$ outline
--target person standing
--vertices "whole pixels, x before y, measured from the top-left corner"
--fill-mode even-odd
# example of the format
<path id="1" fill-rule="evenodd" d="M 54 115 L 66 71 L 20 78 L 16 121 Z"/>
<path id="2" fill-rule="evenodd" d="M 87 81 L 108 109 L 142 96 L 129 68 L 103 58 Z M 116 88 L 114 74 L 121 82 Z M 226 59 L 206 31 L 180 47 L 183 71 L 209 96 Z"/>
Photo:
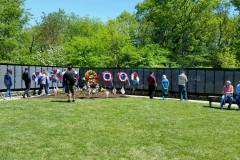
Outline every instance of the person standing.
<path id="1" fill-rule="evenodd" d="M 4 77 L 4 83 L 7 89 L 4 99 L 5 101 L 7 98 L 9 94 L 10 99 L 12 99 L 11 88 L 13 84 L 12 71 L 11 70 L 7 70 L 7 72 Z"/>
<path id="2" fill-rule="evenodd" d="M 224 86 L 223 86 L 222 90 L 222 94 L 223 94 L 220 100 L 220 107 L 221 111 L 223 109 L 223 105 L 228 101 L 229 103 L 228 108 L 226 108 L 230 110 L 233 100 L 233 94 L 234 90 L 233 86 L 232 86 L 230 81 L 226 81 L 226 85 Z"/>
<path id="3" fill-rule="evenodd" d="M 63 93 L 65 93 L 66 87 L 64 81 L 64 75 L 66 71 L 66 69 L 64 69 L 62 73 L 62 84 L 63 90 L 62 88 Z"/>
<path id="4" fill-rule="evenodd" d="M 43 70 L 43 72 L 46 76 L 46 80 L 45 89 L 44 87 L 46 95 L 50 95 L 49 85 L 50 83 L 50 79 L 49 74 L 47 70 Z"/>
<path id="5" fill-rule="evenodd" d="M 150 73 L 147 79 L 148 84 L 149 94 L 150 99 L 153 99 L 154 94 L 157 86 L 156 79 L 154 75 L 154 72 L 150 71 Z"/>
<path id="6" fill-rule="evenodd" d="M 28 92 L 29 92 L 31 85 L 31 78 L 29 73 L 29 69 L 27 68 L 25 68 L 25 71 L 22 75 L 22 80 L 24 80 L 26 89 L 23 94 L 23 96 L 22 94 L 23 98 L 27 98 L 26 97 L 27 94 L 27 97 L 31 97 Z"/>
<path id="7" fill-rule="evenodd" d="M 46 75 L 44 70 L 41 77 L 41 79 L 38 79 L 38 83 L 40 84 L 40 88 L 38 92 L 38 96 L 43 95 L 45 94 L 43 93 L 47 94 L 46 91 Z"/>
<path id="8" fill-rule="evenodd" d="M 162 79 L 162 98 L 163 100 L 167 100 L 168 96 L 169 81 L 168 80 L 165 74 L 164 76 L 163 74 Z"/>
<path id="9" fill-rule="evenodd" d="M 188 80 L 187 76 L 186 76 L 184 71 L 183 70 L 179 76 L 178 74 L 178 81 L 179 95 L 180 100 L 184 99 L 187 100 L 188 100 L 187 95 L 186 84 L 188 81 Z"/>
<path id="10" fill-rule="evenodd" d="M 76 74 L 72 71 L 72 67 L 68 67 L 68 70 L 65 72 L 63 82 L 65 84 L 66 90 L 65 90 L 68 94 L 68 103 L 70 103 L 70 100 L 72 96 L 72 102 L 75 102 L 75 96 L 73 87 L 75 82 L 76 82 L 76 78 L 74 81 L 75 75 Z"/>

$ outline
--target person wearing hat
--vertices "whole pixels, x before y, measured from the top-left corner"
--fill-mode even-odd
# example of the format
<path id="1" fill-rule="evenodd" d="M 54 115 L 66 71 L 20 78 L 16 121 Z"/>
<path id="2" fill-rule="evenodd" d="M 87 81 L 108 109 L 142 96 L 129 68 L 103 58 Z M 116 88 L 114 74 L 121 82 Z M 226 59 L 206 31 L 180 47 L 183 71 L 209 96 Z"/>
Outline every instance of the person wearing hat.
<path id="1" fill-rule="evenodd" d="M 29 92 L 31 84 L 31 78 L 29 73 L 29 69 L 27 68 L 25 68 L 25 71 L 22 75 L 22 80 L 24 80 L 26 89 L 23 94 L 23 96 L 22 94 L 23 98 L 27 98 L 26 97 L 27 94 L 27 97 L 31 97 L 28 92 Z"/>
<path id="2" fill-rule="evenodd" d="M 240 80 L 239 83 L 236 88 L 236 94 L 237 94 L 236 98 L 236 102 L 238 106 L 238 110 L 240 111 Z"/>
<path id="3" fill-rule="evenodd" d="M 168 96 L 169 81 L 168 80 L 165 74 L 164 76 L 163 74 L 162 79 L 162 98 L 163 100 L 167 100 Z"/>

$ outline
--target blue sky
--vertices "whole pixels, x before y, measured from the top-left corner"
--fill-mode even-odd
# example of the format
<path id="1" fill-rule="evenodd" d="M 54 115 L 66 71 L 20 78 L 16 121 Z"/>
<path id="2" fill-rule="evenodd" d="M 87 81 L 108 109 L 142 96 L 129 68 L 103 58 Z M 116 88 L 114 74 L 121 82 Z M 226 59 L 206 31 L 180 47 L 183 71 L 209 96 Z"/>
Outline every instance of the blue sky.
<path id="1" fill-rule="evenodd" d="M 59 8 L 64 9 L 64 10 L 67 14 L 72 12 L 82 17 L 89 15 L 90 18 L 97 17 L 101 19 L 101 21 L 105 22 L 109 19 L 111 18 L 115 18 L 119 15 L 125 10 L 131 13 L 135 11 L 135 6 L 138 2 L 142 2 L 144 0 L 26 0 L 25 3 L 25 7 L 26 9 L 30 9 L 29 12 L 33 14 L 33 18 L 38 20 L 39 21 L 40 21 L 40 17 L 43 15 L 42 12 L 48 14 L 52 12 L 55 12 L 59 10 Z M 34 25 L 36 21 L 32 20 L 29 23 L 32 25 Z"/>

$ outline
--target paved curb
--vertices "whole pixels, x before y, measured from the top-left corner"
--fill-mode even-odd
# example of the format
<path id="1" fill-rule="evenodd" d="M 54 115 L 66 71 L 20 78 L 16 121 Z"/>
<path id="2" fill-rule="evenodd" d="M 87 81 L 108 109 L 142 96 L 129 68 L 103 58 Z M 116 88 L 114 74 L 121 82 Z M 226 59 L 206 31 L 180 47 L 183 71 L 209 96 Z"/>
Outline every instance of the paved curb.
<path id="1" fill-rule="evenodd" d="M 209 104 L 209 101 L 197 100 L 189 100 L 185 102 L 189 102 L 202 103 Z M 150 98 L 147 96 L 141 96 L 129 95 L 125 95 L 129 97 L 145 98 Z M 219 103 L 217 102 L 212 102 L 212 105 L 218 105 L 220 108 L 220 101 Z M 179 101 L 181 100 L 174 98 L 168 98 L 168 100 L 172 100 Z M 238 108 L 237 104 L 232 104 L 231 107 L 233 107 L 237 109 Z M 160 97 L 154 97 L 154 99 L 160 100 L 164 100 Z"/>

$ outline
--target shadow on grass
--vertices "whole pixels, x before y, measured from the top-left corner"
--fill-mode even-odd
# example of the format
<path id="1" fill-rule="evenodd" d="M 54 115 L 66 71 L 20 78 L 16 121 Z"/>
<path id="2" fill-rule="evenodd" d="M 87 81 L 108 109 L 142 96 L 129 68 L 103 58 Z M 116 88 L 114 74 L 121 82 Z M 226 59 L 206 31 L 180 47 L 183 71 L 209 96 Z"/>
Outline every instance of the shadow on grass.
<path id="1" fill-rule="evenodd" d="M 203 106 L 204 108 L 215 109 L 220 110 L 220 107 L 216 106 L 210 106 L 212 107 L 208 106 Z M 234 110 L 239 111 L 239 110 L 234 108 L 233 110 L 233 108 L 229 109 L 231 110 L 227 109 L 227 105 L 225 108 L 224 106 L 222 110 L 229 110 L 230 111 Z"/>
<path id="2" fill-rule="evenodd" d="M 52 100 L 49 102 L 55 102 L 68 103 L 67 100 L 68 99 L 64 99 L 60 100 L 61 99 L 57 100 Z"/>

